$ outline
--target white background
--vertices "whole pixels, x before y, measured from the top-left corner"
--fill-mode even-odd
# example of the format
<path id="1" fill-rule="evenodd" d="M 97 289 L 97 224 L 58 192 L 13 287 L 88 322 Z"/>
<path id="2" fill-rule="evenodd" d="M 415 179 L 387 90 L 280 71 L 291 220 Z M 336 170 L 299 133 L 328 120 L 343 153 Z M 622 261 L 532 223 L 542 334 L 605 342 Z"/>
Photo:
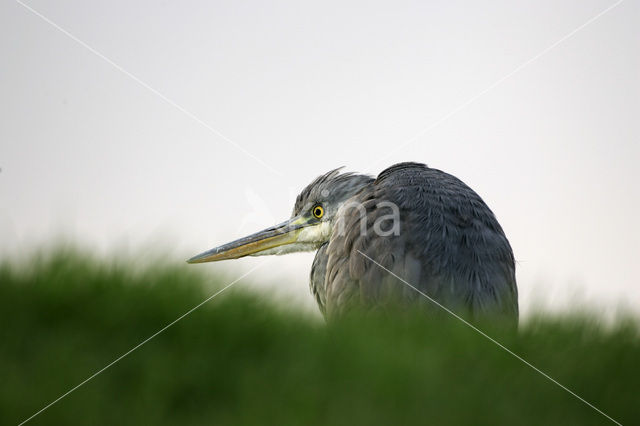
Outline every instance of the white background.
<path id="1" fill-rule="evenodd" d="M 638 284 L 640 183 L 640 4 L 626 0 L 592 21 L 614 1 L 446 2 L 288 2 L 28 1 L 28 5 L 234 142 L 229 142 L 16 2 L 0 2 L 0 251 L 2 256 L 17 257 L 61 235 L 95 252 L 139 256 L 143 249 L 164 252 L 177 261 L 289 217 L 295 194 L 316 176 L 338 166 L 373 175 L 397 161 L 420 161 L 458 176 L 478 192 L 497 215 L 515 251 L 523 312 L 539 304 L 549 309 L 565 309 L 586 304 L 605 312 L 621 306 L 640 311 L 640 288 Z M 312 253 L 273 258 L 269 266 L 254 274 L 252 288 L 282 294 L 305 306 L 314 306 L 307 285 Z M 264 259 L 249 258 L 225 263 L 190 266 L 236 276 Z"/>

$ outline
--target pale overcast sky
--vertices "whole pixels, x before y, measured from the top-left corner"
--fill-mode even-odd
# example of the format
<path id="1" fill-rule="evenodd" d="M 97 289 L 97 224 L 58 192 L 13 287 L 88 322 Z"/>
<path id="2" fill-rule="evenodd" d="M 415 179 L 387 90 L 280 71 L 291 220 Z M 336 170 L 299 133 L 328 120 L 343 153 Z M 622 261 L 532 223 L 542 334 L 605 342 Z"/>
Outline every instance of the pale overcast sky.
<path id="1" fill-rule="evenodd" d="M 636 1 L 350 2 L 312 2 L 24 1 L 27 5 L 73 36 L 76 41 L 18 2 L 7 0 L 0 3 L 0 246 L 2 256 L 16 256 L 61 234 L 104 253 L 155 246 L 179 260 L 289 217 L 295 194 L 316 176 L 338 166 L 374 175 L 396 161 L 420 161 L 458 176 L 478 192 L 495 212 L 514 248 L 523 312 L 538 302 L 556 310 L 584 302 L 609 311 L 621 303 L 640 312 L 639 259 L 640 213 L 640 3 Z M 308 275 L 312 253 L 274 258 L 269 267 L 256 273 L 252 286 L 281 291 L 310 306 Z M 239 275 L 263 259 L 248 259 L 196 267 Z"/>

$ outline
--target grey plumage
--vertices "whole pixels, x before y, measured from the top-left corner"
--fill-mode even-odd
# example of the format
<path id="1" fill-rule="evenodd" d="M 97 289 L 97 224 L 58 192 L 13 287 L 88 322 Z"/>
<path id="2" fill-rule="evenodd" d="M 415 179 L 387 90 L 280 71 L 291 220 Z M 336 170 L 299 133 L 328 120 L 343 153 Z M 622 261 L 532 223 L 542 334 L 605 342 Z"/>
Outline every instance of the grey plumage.
<path id="1" fill-rule="evenodd" d="M 351 307 L 380 308 L 389 303 L 429 303 L 424 297 L 363 256 L 359 251 L 365 254 L 450 309 L 476 318 L 488 315 L 499 315 L 518 320 L 518 306 L 514 259 L 511 247 L 493 213 L 476 193 L 457 178 L 439 170 L 415 163 L 400 163 L 385 170 L 375 179 L 364 179 L 358 175 L 336 175 L 334 171 L 321 177 L 304 190 L 296 205 L 312 204 L 323 201 L 321 197 L 312 201 L 307 198 L 320 193 L 317 189 L 325 189 L 329 199 L 334 181 L 340 180 L 343 188 L 346 180 L 352 179 L 351 196 L 345 201 L 364 206 L 366 215 L 355 209 L 342 209 L 334 220 L 334 231 L 330 239 L 319 248 L 313 263 L 310 286 L 322 312 L 329 317 L 347 312 Z M 390 212 L 377 207 L 384 200 L 398 205 L 400 216 L 400 235 L 379 236 L 371 229 L 377 218 Z M 335 232 L 340 219 L 345 222 L 344 233 Z M 366 233 L 361 232 L 362 221 L 366 221 Z"/>
<path id="2" fill-rule="evenodd" d="M 317 250 L 311 271 L 310 287 L 321 311 L 329 319 L 354 310 L 384 310 L 389 307 L 420 305 L 433 312 L 441 310 L 425 297 L 393 276 L 395 274 L 444 306 L 471 319 L 487 317 L 502 317 L 517 323 L 518 305 L 514 258 L 511 247 L 495 216 L 478 194 L 454 176 L 418 163 L 400 163 L 385 169 L 376 178 L 354 173 L 340 173 L 338 168 L 317 178 L 303 190 L 297 198 L 291 219 L 275 226 L 207 251 L 188 260 L 194 263 L 233 259 L 249 255 L 283 254 L 296 251 Z M 387 271 L 367 258 L 381 264 Z"/>

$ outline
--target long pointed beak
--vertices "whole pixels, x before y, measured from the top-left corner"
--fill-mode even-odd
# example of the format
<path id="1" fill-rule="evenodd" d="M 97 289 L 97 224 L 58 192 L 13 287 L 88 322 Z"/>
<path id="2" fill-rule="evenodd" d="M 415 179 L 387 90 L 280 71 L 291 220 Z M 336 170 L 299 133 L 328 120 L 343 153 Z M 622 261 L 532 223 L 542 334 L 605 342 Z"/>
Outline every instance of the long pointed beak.
<path id="1" fill-rule="evenodd" d="M 289 220 L 261 231 L 220 246 L 214 248 L 197 255 L 189 259 L 187 263 L 202 263 L 230 259 L 235 259 L 253 254 L 284 245 L 291 244 L 296 242 L 299 234 L 305 226 L 310 225 L 309 220 L 302 216 L 297 216 Z"/>

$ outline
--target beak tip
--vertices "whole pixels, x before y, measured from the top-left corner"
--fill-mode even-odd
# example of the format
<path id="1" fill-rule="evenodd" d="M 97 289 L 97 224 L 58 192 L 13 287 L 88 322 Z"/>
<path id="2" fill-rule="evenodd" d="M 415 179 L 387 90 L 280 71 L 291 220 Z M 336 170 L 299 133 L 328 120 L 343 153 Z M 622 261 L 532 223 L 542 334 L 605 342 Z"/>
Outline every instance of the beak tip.
<path id="1" fill-rule="evenodd" d="M 196 255 L 186 260 L 186 263 L 191 264 L 202 263 L 202 260 L 203 256 L 201 255 Z"/>

